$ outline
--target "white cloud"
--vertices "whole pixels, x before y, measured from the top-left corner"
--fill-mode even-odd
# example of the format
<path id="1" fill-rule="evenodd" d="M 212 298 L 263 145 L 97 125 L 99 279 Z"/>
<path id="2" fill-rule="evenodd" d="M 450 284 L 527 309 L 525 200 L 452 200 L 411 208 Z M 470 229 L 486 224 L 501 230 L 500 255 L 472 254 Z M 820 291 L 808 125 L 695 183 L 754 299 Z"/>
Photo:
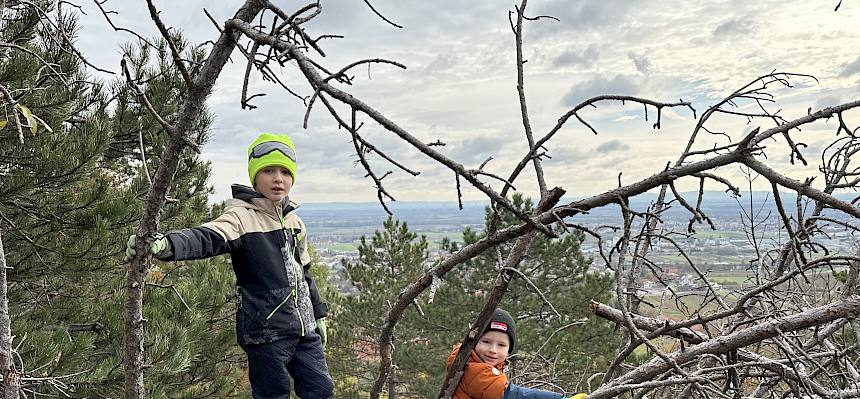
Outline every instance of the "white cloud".
<path id="1" fill-rule="evenodd" d="M 750 2 L 719 0 L 708 2 L 606 0 L 602 2 L 549 0 L 530 5 L 526 15 L 550 14 L 560 18 L 560 23 L 542 19 L 525 25 L 526 87 L 531 124 L 537 138 L 549 131 L 572 104 L 598 94 L 632 94 L 660 101 L 690 100 L 701 113 L 716 100 L 759 76 L 775 69 L 813 74 L 823 79 L 818 86 L 804 84 L 778 92 L 776 108 L 788 119 L 804 115 L 808 107 L 834 105 L 837 101 L 857 99 L 858 58 L 846 57 L 846 49 L 860 48 L 860 7 L 842 7 L 836 14 L 825 4 L 797 0 Z M 373 5 L 387 17 L 405 27 L 399 30 L 378 19 L 363 2 L 350 0 L 322 0 L 323 12 L 307 26 L 311 35 L 340 34 L 345 38 L 323 41 L 327 56 L 316 59 L 333 70 L 360 58 L 387 58 L 405 63 L 407 70 L 381 65 L 354 70 L 355 85 L 343 87 L 424 142 L 440 140 L 449 144 L 436 150 L 471 168 L 490 156 L 495 158 L 486 168 L 505 177 L 522 157 L 526 147 L 517 95 L 513 36 L 507 20 L 509 5 L 489 0 L 462 1 L 374 0 Z M 262 130 L 291 134 L 299 147 L 300 175 L 294 195 L 301 202 L 328 201 L 375 201 L 376 192 L 360 167 L 355 167 L 351 139 L 335 124 L 320 103 L 315 106 L 308 129 L 301 128 L 304 111 L 301 101 L 256 76 L 250 90 L 268 94 L 255 100 L 256 111 L 240 110 L 239 101 L 244 64 L 237 54 L 220 77 L 207 105 L 216 117 L 212 141 L 204 148 L 203 158 L 212 161 L 215 200 L 229 195 L 229 183 L 246 181 L 244 147 Z M 601 132 L 596 136 L 573 119 L 546 145 L 552 158 L 545 161 L 549 183 L 565 187 L 573 196 L 594 193 L 616 186 L 619 171 L 625 183 L 655 173 L 677 158 L 696 122 L 687 109 L 663 110 L 662 130 L 653 131 L 654 108 L 645 122 L 642 105 L 611 102 L 583 111 L 583 116 Z M 364 129 L 369 140 L 422 174 L 411 178 L 377 157 L 370 157 L 375 171 L 395 170 L 385 187 L 400 200 L 456 200 L 453 173 L 370 122 Z M 205 6 L 219 22 L 231 17 L 239 1 L 211 2 L 188 0 L 157 3 L 167 24 L 180 28 L 193 43 L 215 39 L 217 30 L 201 11 Z M 88 14 L 81 19 L 80 45 L 95 64 L 117 70 L 119 61 L 118 43 L 135 39 L 127 34 L 112 31 L 94 5 L 83 3 Z M 106 5 L 120 13 L 112 16 L 117 24 L 151 36 L 157 35 L 144 3 L 112 1 Z M 290 88 L 305 96 L 312 93 L 292 64 L 277 69 Z M 713 128 L 735 136 L 750 128 L 743 119 L 723 118 Z M 530 168 L 517 181 L 517 189 L 528 191 L 536 188 Z M 696 145 L 705 149 L 720 140 L 718 136 L 702 135 Z M 482 199 L 482 194 L 468 188 L 465 199 Z M 718 174 L 735 176 L 740 172 L 725 169 Z M 819 140 L 803 139 L 819 147 Z"/>

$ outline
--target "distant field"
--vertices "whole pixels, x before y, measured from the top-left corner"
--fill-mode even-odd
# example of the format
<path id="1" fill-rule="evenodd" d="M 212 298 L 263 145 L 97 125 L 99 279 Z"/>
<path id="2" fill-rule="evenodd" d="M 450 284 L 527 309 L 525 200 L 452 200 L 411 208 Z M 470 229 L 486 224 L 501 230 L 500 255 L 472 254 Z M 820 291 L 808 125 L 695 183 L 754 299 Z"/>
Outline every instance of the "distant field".
<path id="1" fill-rule="evenodd" d="M 459 243 L 463 243 L 463 236 L 462 232 L 430 232 L 428 233 L 420 233 L 426 236 L 427 240 L 430 244 L 430 248 L 438 248 L 439 244 L 443 238 L 447 238 L 452 241 Z"/>
<path id="2" fill-rule="evenodd" d="M 751 280 L 750 281 L 751 275 L 744 272 L 740 272 L 736 273 L 712 273 L 708 275 L 709 281 L 717 283 L 724 285 L 737 285 L 750 284 Z"/>
<path id="3" fill-rule="evenodd" d="M 336 251 L 357 251 L 358 249 L 357 245 L 350 243 L 340 243 L 329 246 L 325 246 L 322 248 L 327 249 L 328 249 Z"/>
<path id="4" fill-rule="evenodd" d="M 748 264 L 748 260 L 754 258 L 752 255 L 743 253 L 728 255 L 723 255 L 706 252 L 692 252 L 687 254 L 693 262 L 704 271 L 708 271 L 710 268 L 720 265 L 744 265 Z M 689 263 L 684 257 L 676 254 L 651 254 L 647 257 L 658 264 L 666 266 L 686 267 Z"/>
<path id="5" fill-rule="evenodd" d="M 439 249 L 442 239 L 447 237 L 448 239 L 458 243 L 463 243 L 463 236 L 462 232 L 432 232 L 420 233 L 419 231 L 419 236 L 422 235 L 426 236 L 429 250 L 435 250 Z M 355 242 L 356 243 L 343 243 L 320 245 L 322 244 L 317 244 L 321 250 L 325 249 L 335 251 L 357 251 L 359 243 Z M 346 235 L 350 233 L 346 230 L 329 231 L 327 235 Z M 369 237 L 373 234 L 364 234 Z"/>
<path id="6" fill-rule="evenodd" d="M 701 294 L 682 295 L 679 299 L 675 300 L 667 293 L 661 305 L 661 295 L 655 295 L 647 296 L 643 299 L 656 307 L 652 307 L 647 305 L 640 307 L 641 314 L 650 317 L 657 317 L 661 315 L 666 317 L 680 319 L 689 317 L 689 314 L 708 314 L 713 313 L 722 307 L 712 296 L 708 296 L 708 303 L 703 305 L 704 296 Z M 737 298 L 736 294 L 727 294 L 721 293 L 720 297 L 728 306 L 732 306 Z"/>
<path id="7" fill-rule="evenodd" d="M 746 235 L 744 232 L 736 231 L 726 231 L 703 229 L 697 229 L 694 237 L 701 239 L 746 239 Z"/>

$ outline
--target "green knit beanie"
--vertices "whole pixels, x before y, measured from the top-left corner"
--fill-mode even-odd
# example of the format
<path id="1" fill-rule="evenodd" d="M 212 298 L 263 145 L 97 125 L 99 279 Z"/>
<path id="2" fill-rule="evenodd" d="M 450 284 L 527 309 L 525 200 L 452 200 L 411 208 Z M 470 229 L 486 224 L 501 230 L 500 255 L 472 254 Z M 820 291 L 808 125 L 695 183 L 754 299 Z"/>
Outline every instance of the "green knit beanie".
<path id="1" fill-rule="evenodd" d="M 286 168 L 292 176 L 295 183 L 297 169 L 295 145 L 288 135 L 278 135 L 267 133 L 261 133 L 251 144 L 248 149 L 248 171 L 251 184 L 254 185 L 254 180 L 257 173 L 262 169 L 269 166 L 280 166 Z"/>

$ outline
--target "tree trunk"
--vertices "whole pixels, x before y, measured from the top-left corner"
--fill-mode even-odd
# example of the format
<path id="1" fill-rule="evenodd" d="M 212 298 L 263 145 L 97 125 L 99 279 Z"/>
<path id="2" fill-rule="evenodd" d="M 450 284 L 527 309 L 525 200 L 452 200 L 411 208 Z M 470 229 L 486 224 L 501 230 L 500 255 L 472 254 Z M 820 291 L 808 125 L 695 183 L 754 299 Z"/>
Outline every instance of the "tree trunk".
<path id="1" fill-rule="evenodd" d="M 158 217 L 163 206 L 177 168 L 182 152 L 186 146 L 186 136 L 193 126 L 203 109 L 205 101 L 234 48 L 239 38 L 239 32 L 229 29 L 223 32 L 197 75 L 188 89 L 188 93 L 177 113 L 176 122 L 168 130 L 170 137 L 163 152 L 160 164 L 146 197 L 137 231 L 138 253 L 130 262 L 126 277 L 124 308 L 124 357 L 125 371 L 124 390 L 126 399 L 145 399 L 144 381 L 144 334 L 143 299 L 146 276 L 150 262 L 149 247 L 158 228 Z M 248 0 L 237 12 L 234 18 L 244 21 L 251 21 L 263 8 L 262 1 Z"/>
<path id="2" fill-rule="evenodd" d="M 396 399 L 397 397 L 395 379 L 395 372 L 393 369 L 389 375 L 388 382 L 388 398 L 391 399 Z"/>
<path id="3" fill-rule="evenodd" d="M 7 399 L 17 399 L 19 396 L 19 385 L 18 376 L 14 368 L 14 361 L 12 347 L 11 320 L 9 313 L 7 283 L 6 262 L 2 239 L 2 228 L 0 228 L 0 372 L 3 378 L 3 397 Z"/>
<path id="4" fill-rule="evenodd" d="M 463 376 L 463 370 L 471 353 L 481 336 L 481 332 L 485 329 L 503 296 L 507 292 L 507 288 L 514 275 L 512 269 L 516 269 L 528 253 L 531 242 L 538 232 L 534 229 L 518 238 L 513 248 L 505 261 L 505 267 L 500 272 L 496 280 L 496 284 L 487 296 L 485 304 L 477 319 L 464 339 L 457 355 L 449 368 L 442 388 L 437 398 L 448 399 L 453 398 L 457 388 Z M 533 215 L 538 215 L 554 207 L 565 193 L 563 189 L 556 187 L 547 192 L 534 211 Z"/>

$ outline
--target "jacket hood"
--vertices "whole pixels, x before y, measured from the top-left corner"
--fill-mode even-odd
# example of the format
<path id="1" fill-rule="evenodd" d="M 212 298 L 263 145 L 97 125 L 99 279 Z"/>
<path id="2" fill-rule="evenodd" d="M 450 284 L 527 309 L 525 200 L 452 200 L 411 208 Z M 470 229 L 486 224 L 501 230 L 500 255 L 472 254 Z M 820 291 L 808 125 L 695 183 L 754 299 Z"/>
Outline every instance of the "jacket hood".
<path id="1" fill-rule="evenodd" d="M 273 202 L 265 197 L 263 194 L 258 192 L 251 187 L 239 184 L 233 184 L 231 187 L 232 195 L 235 201 L 229 201 L 228 206 L 240 206 L 259 210 L 277 217 L 274 211 Z M 282 216 L 286 215 L 299 207 L 299 204 L 289 199 L 289 195 L 280 202 Z"/>

